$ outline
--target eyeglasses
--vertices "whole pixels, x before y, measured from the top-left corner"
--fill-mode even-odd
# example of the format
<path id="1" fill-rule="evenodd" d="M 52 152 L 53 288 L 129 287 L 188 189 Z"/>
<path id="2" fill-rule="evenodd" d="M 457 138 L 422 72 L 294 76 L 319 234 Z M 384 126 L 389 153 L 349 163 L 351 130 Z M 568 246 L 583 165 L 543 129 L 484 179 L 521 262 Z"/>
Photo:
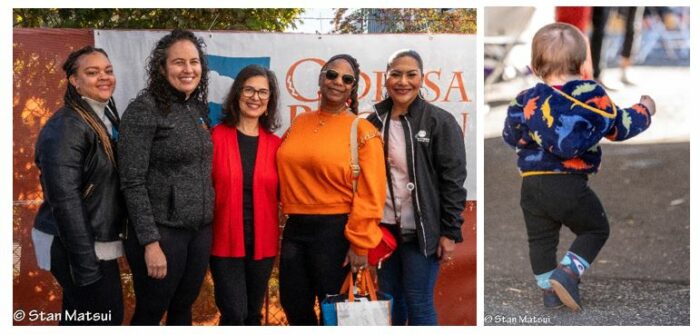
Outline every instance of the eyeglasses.
<path id="1" fill-rule="evenodd" d="M 336 79 L 340 75 L 337 71 L 330 69 L 321 72 L 325 74 L 325 78 L 332 81 Z M 356 80 L 355 77 L 349 74 L 345 74 L 341 77 L 344 84 L 349 85 L 353 84 Z"/>
<path id="2" fill-rule="evenodd" d="M 266 89 L 263 89 L 257 90 L 252 87 L 248 86 L 245 86 L 242 90 L 242 95 L 245 97 L 250 98 L 254 96 L 257 92 L 259 99 L 264 100 L 268 99 L 270 96 L 270 91 Z"/>

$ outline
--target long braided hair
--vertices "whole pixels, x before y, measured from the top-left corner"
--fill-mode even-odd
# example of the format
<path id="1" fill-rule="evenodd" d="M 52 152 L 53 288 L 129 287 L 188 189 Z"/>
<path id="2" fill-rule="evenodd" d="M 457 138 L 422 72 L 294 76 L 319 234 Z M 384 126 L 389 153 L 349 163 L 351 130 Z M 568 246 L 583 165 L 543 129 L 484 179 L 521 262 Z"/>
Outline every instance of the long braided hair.
<path id="1" fill-rule="evenodd" d="M 350 65 L 353 71 L 353 74 L 355 78 L 351 93 L 350 98 L 349 108 L 352 113 L 358 114 L 358 91 L 360 76 L 360 66 L 358 62 L 355 58 L 348 54 L 338 54 L 330 58 L 321 69 L 321 73 L 326 70 L 329 65 L 336 60 L 341 59 L 347 61 Z M 319 77 L 321 79 L 322 74 L 320 74 Z"/>
<path id="2" fill-rule="evenodd" d="M 111 139 L 104 124 L 86 101 L 82 99 L 75 86 L 71 84 L 70 80 L 67 80 L 67 87 L 64 96 L 64 105 L 75 111 L 97 135 L 106 154 L 112 164 L 116 167 L 115 153 Z M 78 69 L 78 62 L 80 58 L 86 55 L 97 52 L 102 54 L 108 58 L 107 53 L 102 49 L 91 46 L 86 46 L 71 53 L 63 64 L 62 68 L 66 74 L 67 79 L 76 74 Z M 114 100 L 110 97 L 107 105 L 116 115 L 117 111 Z"/>

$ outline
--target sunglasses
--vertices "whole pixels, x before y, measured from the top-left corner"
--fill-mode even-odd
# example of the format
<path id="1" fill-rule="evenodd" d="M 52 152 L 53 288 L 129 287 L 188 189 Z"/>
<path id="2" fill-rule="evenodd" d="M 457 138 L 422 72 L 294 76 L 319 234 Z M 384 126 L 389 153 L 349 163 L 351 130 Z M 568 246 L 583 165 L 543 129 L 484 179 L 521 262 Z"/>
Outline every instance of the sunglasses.
<path id="1" fill-rule="evenodd" d="M 336 79 L 340 75 L 337 71 L 330 69 L 321 72 L 325 74 L 325 78 L 332 81 Z M 345 74 L 340 78 L 342 78 L 342 82 L 347 85 L 352 85 L 355 81 L 355 77 L 349 74 Z"/>

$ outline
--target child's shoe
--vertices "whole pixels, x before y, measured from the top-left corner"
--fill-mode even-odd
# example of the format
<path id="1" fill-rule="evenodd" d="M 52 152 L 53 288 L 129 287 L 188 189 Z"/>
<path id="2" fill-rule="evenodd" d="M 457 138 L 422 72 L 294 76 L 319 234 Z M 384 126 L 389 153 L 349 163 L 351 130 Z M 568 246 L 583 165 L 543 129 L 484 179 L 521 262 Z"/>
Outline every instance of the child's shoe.
<path id="1" fill-rule="evenodd" d="M 547 288 L 549 289 L 542 289 L 543 295 L 543 299 L 544 307 L 550 309 L 556 309 L 560 308 L 564 306 L 563 302 L 561 301 L 552 288 Z"/>
<path id="2" fill-rule="evenodd" d="M 581 309 L 580 305 L 581 303 L 578 285 L 580 281 L 579 276 L 574 273 L 568 266 L 559 265 L 555 271 L 552 274 L 549 281 L 556 294 L 562 303 L 574 311 L 577 311 Z"/>

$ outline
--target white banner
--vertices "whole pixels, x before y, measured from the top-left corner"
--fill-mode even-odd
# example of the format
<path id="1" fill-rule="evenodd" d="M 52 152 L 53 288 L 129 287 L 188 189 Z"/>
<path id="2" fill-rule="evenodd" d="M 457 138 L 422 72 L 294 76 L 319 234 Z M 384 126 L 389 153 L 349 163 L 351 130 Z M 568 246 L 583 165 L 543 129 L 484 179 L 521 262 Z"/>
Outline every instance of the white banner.
<path id="1" fill-rule="evenodd" d="M 281 33 L 195 32 L 205 40 L 210 71 L 209 96 L 211 115 L 217 115 L 235 77 L 240 69 L 250 64 L 258 64 L 275 71 L 280 88 L 280 105 L 282 126 L 277 134 L 282 134 L 289 125 L 289 120 L 296 114 L 316 109 L 318 105 L 318 74 L 325 60 L 336 54 L 347 53 L 358 59 L 362 73 L 359 87 L 360 107 L 361 114 L 373 111 L 372 105 L 383 99 L 384 74 L 388 57 L 397 50 L 409 48 L 417 51 L 423 57 L 425 77 L 422 93 L 427 100 L 451 112 L 463 130 L 467 156 L 468 177 L 465 184 L 469 200 L 476 200 L 476 39 L 475 35 L 379 34 L 341 35 L 324 35 Z M 154 44 L 169 31 L 131 31 L 95 30 L 95 45 L 106 50 L 114 67 L 117 83 L 115 98 L 119 111 L 123 112 L 128 104 L 146 84 L 145 64 Z"/>

